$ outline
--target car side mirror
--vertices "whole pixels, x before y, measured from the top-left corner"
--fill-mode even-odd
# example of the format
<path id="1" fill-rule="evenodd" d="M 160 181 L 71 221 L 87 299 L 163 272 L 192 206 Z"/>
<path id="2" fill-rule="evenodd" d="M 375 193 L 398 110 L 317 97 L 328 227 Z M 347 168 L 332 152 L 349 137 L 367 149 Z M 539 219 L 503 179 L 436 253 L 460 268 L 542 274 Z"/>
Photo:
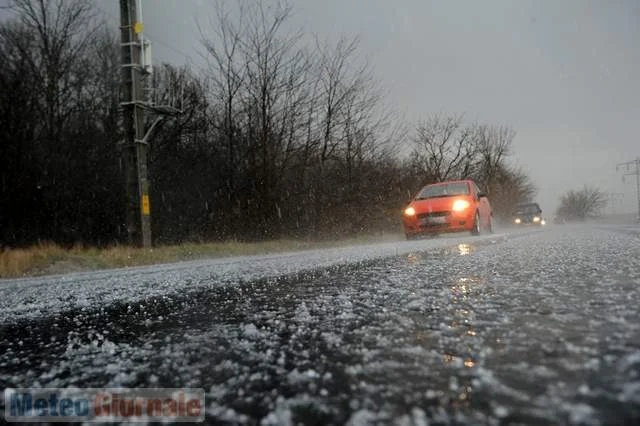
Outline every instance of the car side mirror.
<path id="1" fill-rule="evenodd" d="M 478 198 L 486 198 L 487 196 L 488 195 L 484 192 L 478 192 Z"/>

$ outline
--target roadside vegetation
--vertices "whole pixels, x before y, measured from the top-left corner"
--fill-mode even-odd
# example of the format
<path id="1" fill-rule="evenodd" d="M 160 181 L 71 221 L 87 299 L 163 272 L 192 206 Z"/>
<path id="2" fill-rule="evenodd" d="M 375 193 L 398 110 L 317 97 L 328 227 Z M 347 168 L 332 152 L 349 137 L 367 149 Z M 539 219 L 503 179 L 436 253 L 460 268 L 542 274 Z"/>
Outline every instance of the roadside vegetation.
<path id="1" fill-rule="evenodd" d="M 582 189 L 568 191 L 560 197 L 560 204 L 556 212 L 556 216 L 566 221 L 584 221 L 590 219 L 600 218 L 603 214 L 608 202 L 606 194 L 597 188 L 585 185 Z"/>
<path id="2" fill-rule="evenodd" d="M 397 231 L 403 207 L 421 186 L 442 180 L 472 178 L 489 194 L 497 216 L 510 214 L 515 203 L 533 198 L 537 190 L 525 172 L 514 166 L 512 144 L 517 130 L 500 123 L 478 123 L 454 112 L 430 115 L 416 123 L 406 123 L 386 102 L 384 89 L 355 36 L 326 41 L 296 28 L 292 8 L 278 1 L 209 2 L 209 18 L 200 19 L 202 61 L 195 65 L 157 64 L 149 81 L 149 102 L 182 107 L 183 115 L 162 121 L 151 137 L 149 164 L 154 245 L 166 247 L 149 253 L 123 247 L 128 241 L 119 106 L 120 50 L 117 26 L 105 23 L 97 2 L 86 0 L 9 0 L 8 18 L 0 22 L 0 201 L 0 241 L 4 274 L 17 275 L 49 263 L 59 255 L 68 259 L 81 252 L 90 266 L 123 266 L 182 258 L 183 248 L 191 241 L 204 241 L 211 252 L 219 241 L 244 241 L 259 251 L 260 241 L 298 241 L 345 238 Z M 117 247 L 99 252 L 92 249 L 59 249 L 76 245 L 80 247 Z M 233 246 L 223 242 L 219 251 L 235 255 Z M 39 241 L 53 241 L 53 245 L 37 245 Z M 149 113 L 149 127 L 155 118 Z"/>
<path id="3" fill-rule="evenodd" d="M 253 255 L 273 254 L 296 251 L 340 247 L 357 244 L 374 243 L 402 239 L 402 233 L 393 234 L 363 235 L 358 237 L 338 240 L 288 240 L 284 239 L 256 242 L 243 242 L 235 241 L 204 243 L 188 243 L 179 245 L 163 246 L 146 249 L 122 245 L 100 248 L 77 245 L 65 248 L 53 243 L 41 243 L 30 247 L 0 251 L 0 278 L 11 278 L 46 275 L 129 267 L 191 260 Z"/>

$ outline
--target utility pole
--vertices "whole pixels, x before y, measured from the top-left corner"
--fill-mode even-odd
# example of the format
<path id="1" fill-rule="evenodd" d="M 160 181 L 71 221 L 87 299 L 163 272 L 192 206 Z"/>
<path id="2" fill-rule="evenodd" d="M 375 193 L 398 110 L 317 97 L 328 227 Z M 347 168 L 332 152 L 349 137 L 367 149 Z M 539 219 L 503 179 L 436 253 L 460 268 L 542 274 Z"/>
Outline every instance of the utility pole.
<path id="1" fill-rule="evenodd" d="M 623 182 L 625 176 L 636 176 L 636 185 L 638 209 L 638 221 L 640 221 L 640 157 L 635 159 L 635 160 L 619 164 L 615 167 L 617 171 L 622 168 L 626 171 L 623 175 Z"/>
<path id="2" fill-rule="evenodd" d="M 151 210 L 149 194 L 148 158 L 149 138 L 158 123 L 166 116 L 175 116 L 182 113 L 182 97 L 179 109 L 169 105 L 160 106 L 147 99 L 147 81 L 153 70 L 151 56 L 151 42 L 143 36 L 142 0 L 119 0 L 121 19 L 121 48 L 122 86 L 120 104 L 123 114 L 124 138 L 124 159 L 126 190 L 127 196 L 126 221 L 129 244 L 147 248 L 152 246 L 151 225 Z M 145 133 L 146 111 L 153 112 L 158 115 Z"/>
<path id="3" fill-rule="evenodd" d="M 122 77 L 121 106 L 123 114 L 124 136 L 124 161 L 127 198 L 126 221 L 129 244 L 150 247 L 152 243 L 151 234 L 151 224 L 147 159 L 147 144 L 143 143 L 145 122 L 144 97 L 144 82 L 143 75 L 146 71 L 143 64 L 144 56 L 144 45 L 141 4 L 141 0 L 120 0 L 121 26 L 121 45 Z"/>

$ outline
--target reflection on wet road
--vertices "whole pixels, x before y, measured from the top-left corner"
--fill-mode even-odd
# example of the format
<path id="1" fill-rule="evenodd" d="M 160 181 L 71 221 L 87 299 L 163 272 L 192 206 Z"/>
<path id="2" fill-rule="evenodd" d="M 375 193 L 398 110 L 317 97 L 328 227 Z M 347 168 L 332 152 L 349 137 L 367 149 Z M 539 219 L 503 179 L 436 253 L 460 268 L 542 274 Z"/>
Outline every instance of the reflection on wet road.
<path id="1" fill-rule="evenodd" d="M 156 297 L 130 305 L 125 303 L 63 313 L 51 317 L 0 326 L 0 386 L 76 386 L 81 387 L 138 386 L 203 387 L 207 393 L 207 422 L 218 424 L 347 424 L 453 424 L 630 424 L 640 422 L 640 249 L 638 236 L 594 228 L 558 227 L 502 241 L 453 244 L 442 249 L 414 252 L 391 258 L 202 291 L 178 297 Z"/>

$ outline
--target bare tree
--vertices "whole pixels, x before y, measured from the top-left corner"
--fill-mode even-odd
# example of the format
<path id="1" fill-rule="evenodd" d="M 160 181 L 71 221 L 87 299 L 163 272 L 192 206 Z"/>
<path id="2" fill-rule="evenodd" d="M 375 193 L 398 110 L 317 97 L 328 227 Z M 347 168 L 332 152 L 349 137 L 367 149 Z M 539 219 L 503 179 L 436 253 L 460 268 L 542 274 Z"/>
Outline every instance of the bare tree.
<path id="1" fill-rule="evenodd" d="M 222 2 L 217 3 L 212 24 L 216 29 L 217 39 L 207 39 L 202 30 L 205 55 L 209 62 L 207 77 L 211 82 L 211 101 L 221 113 L 212 114 L 212 124 L 224 141 L 220 148 L 226 159 L 228 205 L 234 212 L 250 216 L 252 221 L 267 232 L 276 224 L 271 219 L 275 217 L 280 221 L 283 217 L 282 195 L 284 178 L 288 170 L 299 157 L 302 140 L 308 139 L 308 122 L 306 112 L 313 92 L 309 83 L 311 61 L 308 53 L 299 42 L 301 33 L 288 31 L 284 24 L 290 18 L 291 7 L 285 4 L 260 2 L 239 2 L 239 9 L 234 13 L 224 9 Z"/>
<path id="2" fill-rule="evenodd" d="M 464 124 L 462 115 L 453 115 L 449 116 L 435 115 L 425 120 L 418 125 L 414 139 L 414 157 L 426 181 L 435 182 L 468 177 L 472 171 L 473 163 L 476 151 L 473 141 L 473 128 Z"/>
<path id="3" fill-rule="evenodd" d="M 240 101 L 241 91 L 246 82 L 246 68 L 243 61 L 241 44 L 246 32 L 245 25 L 247 10 L 246 4 L 240 2 L 235 21 L 229 10 L 225 8 L 223 2 L 219 1 L 214 4 L 214 16 L 209 22 L 209 28 L 213 29 L 216 38 L 207 38 L 204 29 L 200 26 L 201 42 L 205 51 L 203 55 L 208 64 L 206 78 L 210 83 L 210 96 L 220 113 L 210 115 L 212 127 L 224 138 L 224 145 L 220 147 L 222 154 L 225 158 L 225 182 L 229 200 L 228 208 L 232 210 L 238 208 L 240 203 L 238 191 L 238 178 L 240 165 L 246 154 L 240 127 L 241 116 Z"/>
<path id="4" fill-rule="evenodd" d="M 342 37 L 334 44 L 322 42 L 316 38 L 315 43 L 317 53 L 316 74 L 318 85 L 316 103 L 318 107 L 317 112 L 318 134 L 315 139 L 317 151 L 310 196 L 314 214 L 313 226 L 317 229 L 327 222 L 324 218 L 332 219 L 332 215 L 324 215 L 323 211 L 343 195 L 353 197 L 354 170 L 358 152 L 364 153 L 365 143 L 372 149 L 374 141 L 370 133 L 365 135 L 370 129 L 364 129 L 373 120 L 372 113 L 379 99 L 370 67 L 365 61 L 359 61 L 358 54 L 359 39 Z M 343 202 L 342 206 L 348 206 L 349 202 Z M 331 178 L 327 178 L 327 174 L 332 174 Z"/>
<path id="5" fill-rule="evenodd" d="M 505 161 L 511 154 L 512 148 L 512 143 L 516 135 L 515 130 L 509 126 L 481 124 L 474 128 L 475 148 L 475 153 L 477 158 L 475 167 L 477 171 L 474 176 L 478 184 L 489 194 L 493 194 L 493 187 L 499 174 L 504 167 Z"/>
<path id="6" fill-rule="evenodd" d="M 86 0 L 12 0 L 12 9 L 25 30 L 32 34 L 33 48 L 29 51 L 24 50 L 20 52 L 29 65 L 31 77 L 36 85 L 34 89 L 42 95 L 38 97 L 37 108 L 37 119 L 42 125 L 40 130 L 35 136 L 41 152 L 44 171 L 41 186 L 49 189 L 42 193 L 49 195 L 42 201 L 51 205 L 52 223 L 55 228 L 61 227 L 66 206 L 64 199 L 57 194 L 70 192 L 67 187 L 69 170 L 65 163 L 73 154 L 75 150 L 65 139 L 65 133 L 74 119 L 74 115 L 82 106 L 78 95 L 83 95 L 79 88 L 84 86 L 86 71 L 82 70 L 83 61 L 100 28 L 100 23 L 96 21 L 90 2 Z M 22 48 L 23 43 L 16 43 L 15 47 Z"/>
<path id="7" fill-rule="evenodd" d="M 353 100 L 360 86 L 366 83 L 363 81 L 369 78 L 366 67 L 353 72 L 352 63 L 360 40 L 356 38 L 350 40 L 343 37 L 333 47 L 316 39 L 317 48 L 320 53 L 318 68 L 318 77 L 321 89 L 320 99 L 322 107 L 320 119 L 322 124 L 322 132 L 320 152 L 320 164 L 323 165 L 330 158 L 337 146 L 337 140 L 336 129 L 344 119 L 341 115 L 347 112 L 348 104 Z"/>
<path id="8" fill-rule="evenodd" d="M 532 200 L 537 192 L 537 188 L 526 173 L 520 168 L 507 165 L 503 163 L 497 166 L 494 176 L 489 185 L 491 189 L 490 200 L 495 216 L 502 219 L 510 219 L 510 216 L 518 203 Z"/>
<path id="9" fill-rule="evenodd" d="M 299 105 L 298 101 L 305 78 L 305 55 L 299 44 L 301 33 L 287 31 L 284 25 L 291 15 L 291 7 L 285 4 L 277 4 L 273 7 L 269 7 L 263 2 L 254 3 L 247 17 L 246 36 L 240 41 L 246 75 L 246 83 L 243 89 L 242 103 L 245 114 L 246 139 L 249 145 L 247 155 L 251 188 L 247 192 L 247 212 L 267 236 L 279 230 L 282 208 L 279 201 L 282 197 L 281 172 L 291 153 L 291 133 L 285 131 L 297 128 L 292 122 L 299 115 L 300 111 L 292 109 L 292 105 Z"/>
<path id="10" fill-rule="evenodd" d="M 606 194 L 596 188 L 585 185 L 581 190 L 571 190 L 560 197 L 560 205 L 557 210 L 557 215 L 567 220 L 578 220 L 583 221 L 587 219 L 600 216 L 607 203 L 607 199 Z"/>
<path id="11" fill-rule="evenodd" d="M 32 72 L 42 84 L 43 102 L 41 106 L 46 138 L 54 142 L 58 137 L 72 107 L 73 87 L 75 79 L 71 77 L 88 48 L 93 46 L 94 37 L 98 32 L 100 27 L 89 1 L 85 0 L 12 0 L 12 7 L 25 28 L 33 32 L 36 49 L 32 52 L 22 52 L 30 61 Z"/>
<path id="12" fill-rule="evenodd" d="M 482 124 L 466 125 L 461 115 L 444 116 L 436 115 L 418 124 L 413 142 L 414 147 L 411 164 L 412 174 L 419 175 L 418 181 L 425 183 L 436 182 L 445 180 L 470 178 L 475 180 L 490 196 L 494 211 L 497 216 L 507 216 L 515 204 L 534 196 L 536 192 L 536 188 L 527 175 L 520 169 L 509 165 L 508 160 L 512 153 L 512 143 L 516 134 L 515 130 L 505 125 Z M 418 188 L 406 188 L 410 192 Z"/>

